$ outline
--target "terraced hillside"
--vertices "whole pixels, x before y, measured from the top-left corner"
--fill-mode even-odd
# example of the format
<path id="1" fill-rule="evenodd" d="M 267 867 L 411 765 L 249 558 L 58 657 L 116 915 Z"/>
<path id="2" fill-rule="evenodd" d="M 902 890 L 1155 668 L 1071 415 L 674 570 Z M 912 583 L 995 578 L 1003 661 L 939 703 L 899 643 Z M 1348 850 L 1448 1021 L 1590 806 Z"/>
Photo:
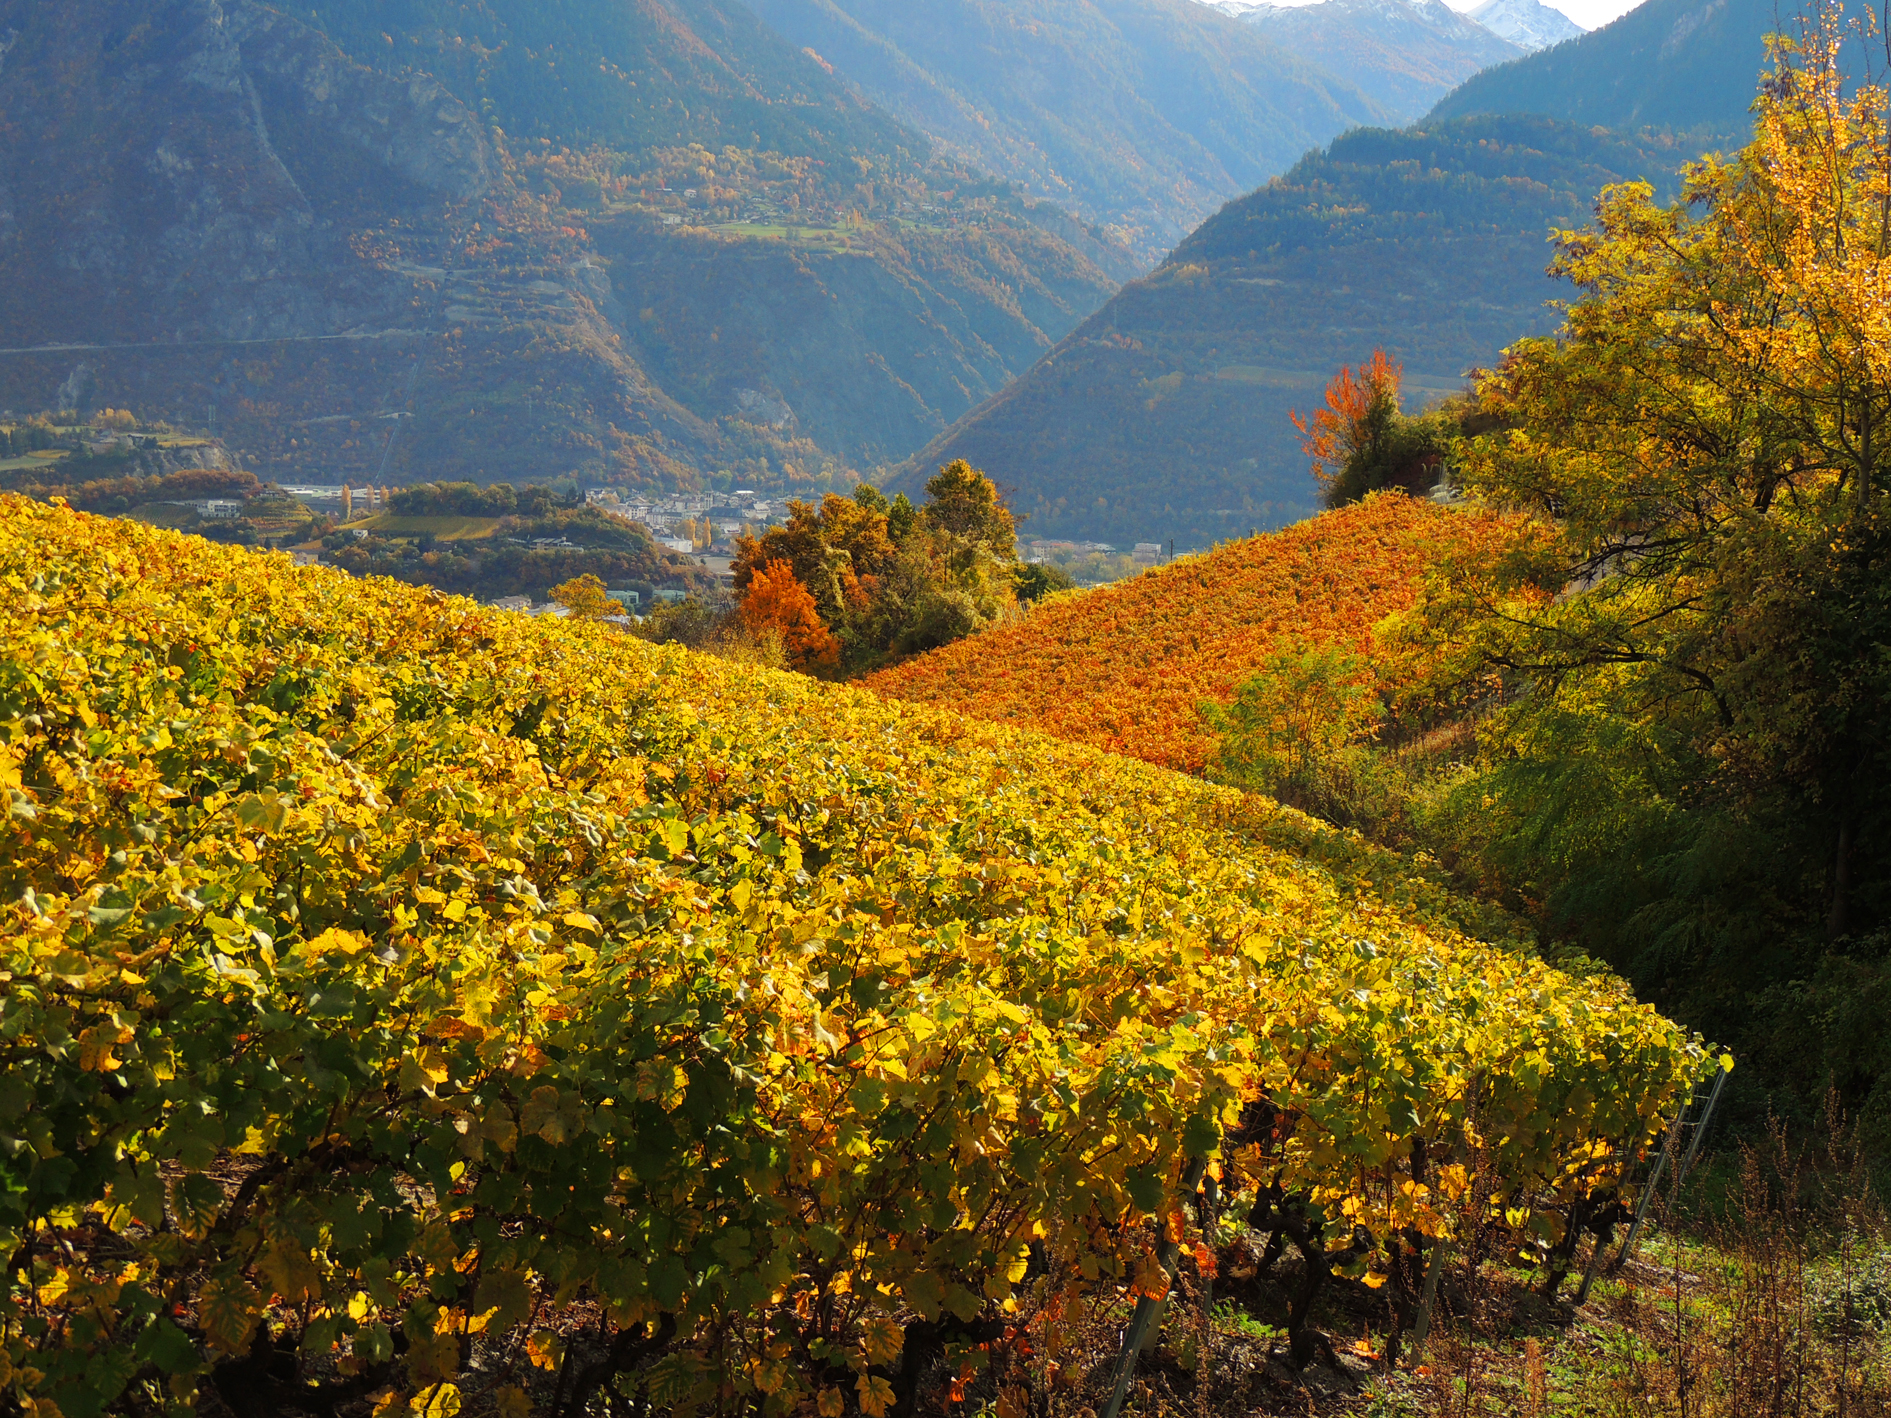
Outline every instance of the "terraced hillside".
<path id="1" fill-rule="evenodd" d="M 1471 554 L 1502 544 L 1505 522 L 1399 494 L 1386 494 L 1263 537 L 1240 540 L 1101 588 L 1054 600 L 1015 624 L 996 627 L 864 678 L 862 687 L 895 699 L 925 703 L 1191 772 L 1202 770 L 1213 750 L 1215 735 L 1201 711 L 1203 703 L 1227 704 L 1241 683 L 1284 649 L 1331 647 L 1371 656 L 1375 625 L 1414 603 L 1428 569 L 1445 553 Z"/>
<path id="2" fill-rule="evenodd" d="M 1324 1266 L 1301 1291 L 1397 1296 L 1409 1324 L 1427 1257 L 1469 1231 L 1568 1268 L 1582 1213 L 1711 1063 L 1702 1046 L 1604 976 L 1574 977 L 1461 932 L 1462 906 L 1409 868 L 1255 799 L 1044 737 L 641 642 L 599 625 L 558 625 L 11 498 L 0 500 L 0 900 L 0 1024 L 10 1052 L 0 1109 L 0 1240 L 8 1253 L 0 1336 L 10 1403 L 75 1414 L 160 1405 L 180 1390 L 252 1415 L 376 1404 L 382 1412 L 556 1414 L 611 1392 L 672 1413 L 737 1392 L 752 1407 L 879 1411 L 948 1401 L 952 1347 L 989 1344 L 982 1385 L 1026 1409 L 1051 1393 L 1100 1405 L 1130 1286 L 1153 1305 L 1181 1251 L 1199 1280 L 1228 1248 L 1184 1212 L 1213 1156 L 1230 1216 L 1273 1207 Z M 1313 1309 L 1298 1303 L 1288 1325 L 1295 1355 L 1323 1352 Z M 820 1313 L 819 1349 L 792 1340 Z"/>

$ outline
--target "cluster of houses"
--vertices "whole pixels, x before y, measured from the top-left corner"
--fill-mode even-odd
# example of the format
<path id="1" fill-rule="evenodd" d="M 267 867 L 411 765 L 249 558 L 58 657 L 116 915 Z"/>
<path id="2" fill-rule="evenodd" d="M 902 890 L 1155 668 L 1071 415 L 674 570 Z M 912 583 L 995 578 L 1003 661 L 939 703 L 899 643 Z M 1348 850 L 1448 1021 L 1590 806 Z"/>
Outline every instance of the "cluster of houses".
<path id="1" fill-rule="evenodd" d="M 493 599 L 489 604 L 493 609 L 533 616 L 565 617 L 569 615 L 568 607 L 552 602 L 535 603 L 529 596 L 511 596 Z M 641 618 L 642 596 L 639 591 L 631 589 L 610 589 L 609 595 L 624 606 L 628 615 L 603 617 L 610 623 L 629 624 L 634 618 Z M 653 604 L 680 602 L 689 594 L 681 589 L 656 589 L 652 594 Z"/>
<path id="2" fill-rule="evenodd" d="M 161 445 L 156 434 L 129 432 L 102 432 L 95 434 L 89 434 L 81 440 L 86 452 L 95 456 L 118 452 L 155 450 Z"/>
<path id="3" fill-rule="evenodd" d="M 729 544 L 741 531 L 786 521 L 787 501 L 761 498 L 753 491 L 687 493 L 653 496 L 640 493 L 622 494 L 618 489 L 606 487 L 587 491 L 587 502 L 598 509 L 646 527 L 658 545 L 687 555 L 702 549 L 691 534 L 699 523 L 708 523 L 712 544 Z"/>
<path id="4" fill-rule="evenodd" d="M 1094 553 L 1114 554 L 1118 549 L 1111 544 L 1091 541 L 1037 539 L 1027 543 L 1021 559 L 1028 564 L 1051 562 L 1061 557 Z"/>

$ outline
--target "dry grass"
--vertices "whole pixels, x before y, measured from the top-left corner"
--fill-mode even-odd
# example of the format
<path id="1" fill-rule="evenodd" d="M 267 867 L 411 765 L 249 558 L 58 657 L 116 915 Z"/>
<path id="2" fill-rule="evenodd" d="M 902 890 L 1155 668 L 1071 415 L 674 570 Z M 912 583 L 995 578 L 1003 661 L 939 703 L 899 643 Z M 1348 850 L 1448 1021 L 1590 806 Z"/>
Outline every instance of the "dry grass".
<path id="1" fill-rule="evenodd" d="M 1124 1413 L 1155 1418 L 1732 1418 L 1885 1418 L 1891 1411 L 1891 1235 L 1869 1184 L 1865 1161 L 1834 1118 L 1830 1137 L 1817 1151 L 1798 1147 L 1778 1129 L 1749 1147 L 1704 1162 L 1682 1188 L 1665 1188 L 1630 1260 L 1615 1274 L 1605 1268 L 1586 1305 L 1544 1295 L 1541 1271 L 1468 1243 L 1447 1274 L 1436 1327 L 1423 1354 L 1385 1363 L 1390 1314 L 1384 1293 L 1349 1284 L 1331 1285 L 1315 1318 L 1333 1345 L 1305 1369 L 1291 1367 L 1282 1324 L 1302 1271 L 1292 1252 L 1265 1271 L 1253 1270 L 1254 1240 L 1234 1226 L 1219 1230 L 1218 1276 L 1184 1265 L 1155 1340 L 1140 1360 Z M 920 1388 L 919 1413 L 1095 1418 L 1104 1411 L 1129 1310 L 1126 1304 L 1068 1307 L 1055 1276 L 1045 1275 L 1003 1339 L 940 1356 Z"/>

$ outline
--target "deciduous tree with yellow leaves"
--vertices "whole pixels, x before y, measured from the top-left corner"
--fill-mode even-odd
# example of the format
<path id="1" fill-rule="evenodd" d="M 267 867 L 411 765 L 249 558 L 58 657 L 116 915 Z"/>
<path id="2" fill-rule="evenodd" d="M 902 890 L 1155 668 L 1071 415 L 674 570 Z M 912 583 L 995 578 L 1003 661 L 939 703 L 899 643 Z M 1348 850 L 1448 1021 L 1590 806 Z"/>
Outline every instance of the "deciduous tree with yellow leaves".
<path id="1" fill-rule="evenodd" d="M 1774 69 L 1755 102 L 1756 136 L 1742 152 L 1693 164 L 1678 204 L 1659 206 L 1645 184 L 1606 190 L 1593 229 L 1561 233 L 1555 270 L 1580 288 L 1557 338 L 1522 341 L 1478 387 L 1483 413 L 1500 426 L 1463 444 L 1459 477 L 1473 496 L 1534 513 L 1545 534 L 1534 554 L 1459 572 L 1428 608 L 1426 633 L 1455 652 L 1460 673 L 1500 675 L 1510 705 L 1487 725 L 1493 766 L 1464 785 L 1463 820 L 1493 875 L 1551 903 L 1552 914 L 1673 1000 L 1693 996 L 1705 1020 L 1724 995 L 1746 1019 L 1756 989 L 1829 990 L 1836 1007 L 1871 994 L 1870 952 L 1831 954 L 1823 940 L 1871 938 L 1891 925 L 1884 873 L 1891 855 L 1891 365 L 1891 155 L 1882 87 L 1846 84 L 1839 58 L 1848 36 L 1829 10 L 1796 42 L 1774 39 Z M 1820 1080 L 1834 1068 L 1891 1110 L 1891 1073 L 1848 1047 L 1809 1065 Z"/>

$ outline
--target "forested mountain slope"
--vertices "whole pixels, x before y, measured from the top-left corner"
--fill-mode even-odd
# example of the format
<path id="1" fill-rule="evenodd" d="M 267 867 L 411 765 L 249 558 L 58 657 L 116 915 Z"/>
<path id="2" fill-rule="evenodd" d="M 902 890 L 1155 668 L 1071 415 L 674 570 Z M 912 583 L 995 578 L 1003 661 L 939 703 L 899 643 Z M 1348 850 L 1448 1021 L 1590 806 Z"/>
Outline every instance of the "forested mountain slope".
<path id="1" fill-rule="evenodd" d="M 1744 139 L 1754 89 L 1766 61 L 1763 36 L 1777 29 L 1794 34 L 1803 5 L 1765 0 L 1648 0 L 1613 22 L 1584 36 L 1472 76 L 1438 103 L 1429 116 L 1433 120 L 1492 113 L 1540 113 L 1570 122 L 1623 128 L 1662 127 Z"/>
<path id="2" fill-rule="evenodd" d="M 758 485 L 836 480 L 907 454 L 1036 358 L 1114 288 L 1092 256 L 1123 262 L 1121 246 L 978 175 L 933 159 L 928 141 L 871 105 L 732 0 L 663 0 L 299 5 L 294 15 L 246 0 L 79 0 L 59 6 L 0 0 L 0 329 L 0 409 L 109 404 L 216 430 L 262 475 L 377 482 L 439 477 L 695 484 L 721 475 Z"/>
<path id="3" fill-rule="evenodd" d="M 1668 139 L 1632 139 L 1523 115 L 1350 133 L 1206 222 L 1152 275 L 1125 288 L 1028 373 L 929 445 L 895 481 L 915 488 L 940 460 L 963 457 L 1011 489 L 1033 535 L 1094 537 L 1118 543 L 1173 538 L 1184 549 L 1294 520 L 1313 510 L 1314 488 L 1287 413 L 1314 405 L 1333 370 L 1382 346 L 1405 364 L 1407 400 L 1456 388 L 1466 368 L 1489 361 L 1520 335 L 1552 329 L 1556 318 L 1545 302 L 1564 294 L 1545 276 L 1551 228 L 1582 225 L 1601 186 L 1635 176 L 1664 183 L 1694 150 Z"/>
<path id="4" fill-rule="evenodd" d="M 809 46 L 872 99 L 967 162 L 1009 178 L 1122 233 L 1150 266 L 1227 198 L 1257 185 L 1344 129 L 1391 116 L 1371 99 L 1195 0 L 778 0 L 748 0 L 759 14 L 795 44 Z"/>
<path id="5" fill-rule="evenodd" d="M 1242 14 L 1239 19 L 1298 56 L 1354 85 L 1400 122 L 1416 119 L 1449 90 L 1478 70 L 1522 56 L 1524 49 L 1437 0 L 1322 0 L 1314 4 L 1287 6 L 1261 5 Z"/>

